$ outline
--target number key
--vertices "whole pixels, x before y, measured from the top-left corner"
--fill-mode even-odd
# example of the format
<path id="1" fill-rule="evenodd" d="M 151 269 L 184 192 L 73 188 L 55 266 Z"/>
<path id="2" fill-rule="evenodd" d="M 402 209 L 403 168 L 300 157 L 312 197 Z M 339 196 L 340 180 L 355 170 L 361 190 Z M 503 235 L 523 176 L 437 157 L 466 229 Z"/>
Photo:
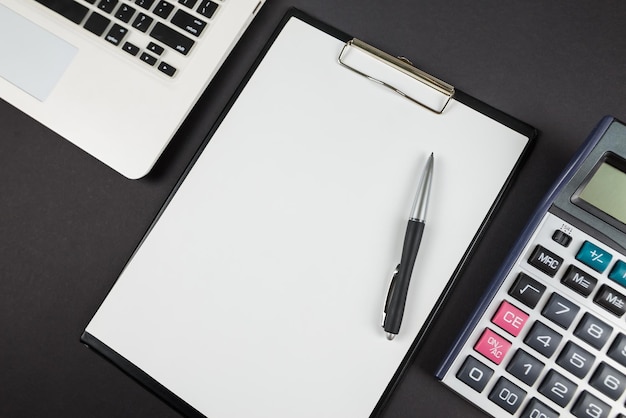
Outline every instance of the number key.
<path id="1" fill-rule="evenodd" d="M 609 357 L 621 364 L 621 365 L 626 367 L 626 335 L 619 333 L 613 343 L 609 349 L 607 353 Z"/>
<path id="2" fill-rule="evenodd" d="M 538 391 L 562 407 L 566 406 L 572 398 L 577 388 L 577 386 L 571 381 L 555 371 L 551 370 L 543 381 Z"/>
<path id="3" fill-rule="evenodd" d="M 616 401 L 622 394 L 626 388 L 626 377 L 621 373 L 612 367 L 605 363 L 601 363 L 590 380 L 590 384 L 604 394 Z"/>
<path id="4" fill-rule="evenodd" d="M 528 334 L 524 340 L 526 344 L 541 354 L 548 358 L 553 355 L 562 339 L 562 336 L 539 321 L 536 321 Z"/>
<path id="5" fill-rule="evenodd" d="M 578 306 L 556 293 L 553 293 L 543 310 L 542 315 L 561 327 L 565 329 L 569 328 L 579 310 Z"/>
<path id="6" fill-rule="evenodd" d="M 526 392 L 512 383 L 508 380 L 502 377 L 501 377 L 489 395 L 489 399 L 496 404 L 511 414 L 514 414 L 520 406 L 526 396 Z"/>
<path id="7" fill-rule="evenodd" d="M 595 348 L 600 349 L 605 345 L 612 332 L 612 327 L 597 318 L 589 313 L 585 313 L 579 324 L 574 332 L 575 335 Z"/>
<path id="8" fill-rule="evenodd" d="M 463 365 L 457 374 L 457 378 L 462 381 L 475 390 L 480 393 L 484 388 L 493 374 L 493 370 L 471 356 L 468 356 Z"/>
<path id="9" fill-rule="evenodd" d="M 573 415 L 579 418 L 607 418 L 610 412 L 610 406 L 597 398 L 586 391 L 583 391 L 576 402 L 572 410 Z"/>
<path id="10" fill-rule="evenodd" d="M 535 398 L 532 398 L 523 412 L 520 416 L 520 418 L 558 418 L 559 414 L 555 411 Z"/>
<path id="11" fill-rule="evenodd" d="M 509 363 L 506 369 L 512 375 L 527 385 L 532 386 L 539 376 L 545 364 L 543 363 L 523 350 L 519 348 Z"/>
<path id="12" fill-rule="evenodd" d="M 594 356 L 574 343 L 568 342 L 557 359 L 556 363 L 558 364 L 578 378 L 583 378 L 590 370 L 596 357 Z"/>

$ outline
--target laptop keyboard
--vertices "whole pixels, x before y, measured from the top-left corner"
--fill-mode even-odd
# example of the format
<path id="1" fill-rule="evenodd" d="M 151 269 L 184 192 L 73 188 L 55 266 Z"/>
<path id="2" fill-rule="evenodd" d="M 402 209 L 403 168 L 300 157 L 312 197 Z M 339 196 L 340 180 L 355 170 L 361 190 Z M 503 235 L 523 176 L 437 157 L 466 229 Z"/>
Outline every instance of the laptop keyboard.
<path id="1" fill-rule="evenodd" d="M 104 41 L 137 58 L 146 65 L 156 69 L 168 77 L 174 77 L 184 61 L 180 59 L 188 55 L 207 27 L 212 24 L 225 0 L 171 0 L 167 1 L 151 0 L 34 0 L 68 19 Z"/>

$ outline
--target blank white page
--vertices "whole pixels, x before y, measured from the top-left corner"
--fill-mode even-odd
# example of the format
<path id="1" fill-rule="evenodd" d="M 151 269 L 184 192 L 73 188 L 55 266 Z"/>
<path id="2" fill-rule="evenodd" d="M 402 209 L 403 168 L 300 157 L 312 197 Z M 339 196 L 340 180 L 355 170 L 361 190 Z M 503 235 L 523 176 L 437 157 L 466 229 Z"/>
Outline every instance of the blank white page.
<path id="1" fill-rule="evenodd" d="M 281 32 L 158 221 L 86 329 L 90 333 L 208 417 L 368 417 L 465 252 L 527 143 L 528 138 L 453 100 L 439 116 L 339 65 L 336 60 L 344 42 L 294 17 Z M 379 323 L 390 274 L 399 261 L 406 224 L 423 166 L 432 151 L 435 156 L 435 169 L 426 228 L 414 270 L 400 335 L 388 342 Z"/>

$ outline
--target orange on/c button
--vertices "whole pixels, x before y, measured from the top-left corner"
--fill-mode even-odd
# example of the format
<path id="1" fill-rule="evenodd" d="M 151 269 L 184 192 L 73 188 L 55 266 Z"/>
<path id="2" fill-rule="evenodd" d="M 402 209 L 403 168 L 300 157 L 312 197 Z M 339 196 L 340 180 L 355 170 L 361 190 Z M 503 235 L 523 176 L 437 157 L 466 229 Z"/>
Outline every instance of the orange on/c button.
<path id="1" fill-rule="evenodd" d="M 492 323 L 498 326 L 513 336 L 518 336 L 525 324 L 529 316 L 522 311 L 506 301 L 503 301 L 492 319 Z"/>

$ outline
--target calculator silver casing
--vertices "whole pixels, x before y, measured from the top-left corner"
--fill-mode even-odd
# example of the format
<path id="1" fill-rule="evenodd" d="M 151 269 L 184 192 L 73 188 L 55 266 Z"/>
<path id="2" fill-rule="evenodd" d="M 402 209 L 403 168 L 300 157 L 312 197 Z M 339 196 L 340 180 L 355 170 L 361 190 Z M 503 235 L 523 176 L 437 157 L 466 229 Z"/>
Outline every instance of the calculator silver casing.
<path id="1" fill-rule="evenodd" d="M 435 375 L 447 386 L 493 417 L 552 417 L 538 413 L 529 414 L 527 408 L 532 398 L 536 398 L 556 412 L 556 416 L 574 416 L 571 411 L 584 390 L 613 407 L 607 417 L 614 418 L 626 413 L 626 391 L 615 401 L 589 385 L 589 380 L 600 363 L 604 362 L 626 374 L 626 368 L 605 354 L 619 333 L 626 334 L 626 315 L 618 317 L 594 303 L 595 294 L 604 283 L 626 295 L 626 289 L 607 277 L 610 267 L 603 273 L 596 272 L 574 258 L 585 240 L 607 250 L 613 255 L 612 264 L 619 260 L 626 262 L 626 226 L 617 222 L 607 222 L 574 203 L 577 192 L 609 152 L 626 161 L 626 126 L 612 117 L 604 117 L 596 127 L 539 206 L 490 286 Z M 594 365 L 584 378 L 577 378 L 556 364 L 556 358 L 569 340 L 595 355 Z M 614 328 L 607 342 L 601 350 L 594 349 L 574 335 L 576 326 L 587 311 Z M 575 382 L 578 387 L 565 407 L 561 407 L 537 391 L 550 370 L 555 370 Z M 563 336 L 553 355 L 548 359 L 524 344 L 525 336 L 538 319 Z M 581 307 L 569 328 L 565 330 L 542 316 L 542 308 L 555 291 Z M 505 368 L 520 347 L 545 364 L 539 376 L 530 387 L 508 373 Z M 522 271 L 547 287 L 533 310 L 509 296 L 509 290 Z M 511 414 L 488 398 L 501 376 L 524 389 L 527 393 L 519 408 Z M 516 338 L 491 322 L 504 299 L 529 315 L 520 334 Z M 457 378 L 457 374 L 465 361 L 470 355 L 494 371 L 485 387 L 479 392 Z M 474 349 L 487 327 L 512 343 L 498 366 Z M 585 297 L 561 283 L 561 279 L 570 264 L 592 273 L 598 282 L 591 294 Z M 528 263 L 529 257 L 538 244 L 564 258 L 560 271 L 552 278 Z M 567 248 L 552 239 L 555 231 L 562 231 L 572 238 Z M 603 416 L 590 409 L 588 417 Z"/>

